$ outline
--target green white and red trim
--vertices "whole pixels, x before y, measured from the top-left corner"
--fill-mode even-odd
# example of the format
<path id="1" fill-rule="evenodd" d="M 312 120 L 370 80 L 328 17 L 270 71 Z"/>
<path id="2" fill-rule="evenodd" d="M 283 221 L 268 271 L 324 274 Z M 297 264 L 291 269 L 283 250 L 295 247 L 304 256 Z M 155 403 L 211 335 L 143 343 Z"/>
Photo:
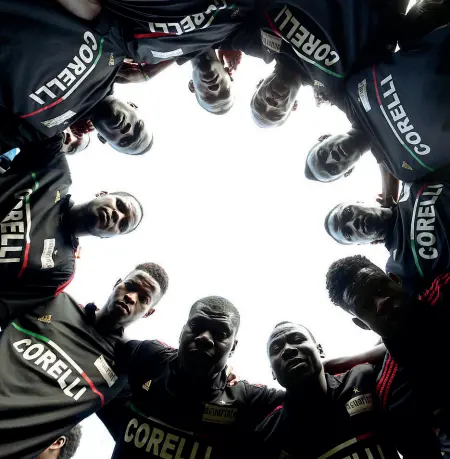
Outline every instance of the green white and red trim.
<path id="1" fill-rule="evenodd" d="M 94 393 L 99 396 L 101 402 L 101 406 L 104 406 L 105 403 L 104 396 L 96 387 L 93 382 L 77 363 L 57 344 L 48 338 L 42 335 L 33 332 L 23 328 L 14 322 L 11 322 L 12 326 L 17 330 L 29 336 L 31 336 L 39 340 L 44 342 L 53 349 L 57 352 L 68 362 L 72 365 L 72 366 L 88 384 Z"/>

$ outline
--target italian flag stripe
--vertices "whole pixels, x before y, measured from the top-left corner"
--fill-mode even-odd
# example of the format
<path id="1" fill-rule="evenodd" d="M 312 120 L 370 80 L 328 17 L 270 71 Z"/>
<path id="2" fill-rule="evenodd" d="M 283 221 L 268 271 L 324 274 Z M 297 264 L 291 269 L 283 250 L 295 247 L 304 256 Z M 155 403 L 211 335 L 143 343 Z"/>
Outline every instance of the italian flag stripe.
<path id="1" fill-rule="evenodd" d="M 417 212 L 418 205 L 420 197 L 422 193 L 426 186 L 427 185 L 423 185 L 418 191 L 414 205 L 411 222 L 410 237 L 410 243 L 411 249 L 417 270 L 423 279 L 424 275 L 419 262 L 419 258 L 417 252 L 415 244 L 415 227 L 414 223 Z"/>
<path id="2" fill-rule="evenodd" d="M 403 141 L 387 115 L 382 103 L 379 93 L 377 84 L 376 73 L 376 66 L 374 65 L 372 69 L 373 78 L 374 86 L 378 103 L 381 111 L 387 123 L 394 134 L 398 141 L 413 158 L 423 167 L 429 171 L 434 172 L 434 169 L 425 164 Z"/>
<path id="3" fill-rule="evenodd" d="M 88 76 L 94 69 L 98 63 L 102 55 L 103 46 L 104 42 L 104 37 L 102 37 L 100 43 L 97 57 L 96 58 L 91 66 L 70 90 L 65 93 L 62 97 L 48 105 L 41 108 L 31 113 L 27 114 L 21 116 L 21 118 L 27 118 L 33 116 L 53 107 L 57 105 L 67 99 L 80 85 Z"/>
<path id="4" fill-rule="evenodd" d="M 30 331 L 21 327 L 13 321 L 12 326 L 17 330 L 25 334 L 33 337 L 46 343 L 55 350 L 65 359 L 70 363 L 73 367 L 83 378 L 88 384 L 93 392 L 98 395 L 101 401 L 102 407 L 105 403 L 103 394 L 97 389 L 91 379 L 87 375 L 79 366 L 66 352 L 62 350 L 60 346 L 51 340 L 44 336 Z"/>
<path id="5" fill-rule="evenodd" d="M 27 228 L 26 234 L 25 236 L 26 244 L 24 258 L 22 266 L 18 274 L 19 279 L 21 277 L 27 266 L 28 262 L 30 246 L 30 240 L 31 220 L 30 197 L 31 194 L 26 197 L 25 202 L 25 209 L 27 224 L 26 222 Z M 39 187 L 39 183 L 37 179 L 36 174 L 32 171 L 31 175 L 34 182 L 34 186 L 32 192 L 35 192 Z"/>

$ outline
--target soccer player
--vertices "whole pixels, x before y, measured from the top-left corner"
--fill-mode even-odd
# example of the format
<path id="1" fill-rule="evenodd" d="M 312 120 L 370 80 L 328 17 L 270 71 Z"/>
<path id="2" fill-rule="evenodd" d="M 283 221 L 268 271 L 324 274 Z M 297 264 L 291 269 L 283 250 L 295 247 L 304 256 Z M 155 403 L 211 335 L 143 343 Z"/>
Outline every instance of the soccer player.
<path id="1" fill-rule="evenodd" d="M 273 329 L 268 342 L 268 352 L 273 374 L 281 385 L 287 389 L 284 404 L 274 411 L 257 427 L 255 437 L 260 444 L 259 451 L 254 457 L 268 458 L 337 457 L 341 458 L 348 457 L 399 458 L 396 450 L 389 437 L 380 408 L 376 392 L 377 369 L 372 365 L 368 364 L 358 366 L 346 373 L 334 376 L 325 373 L 322 361 L 324 357 L 323 350 L 309 330 L 303 326 L 288 322 L 281 322 Z M 440 457 L 439 452 L 421 456 L 408 455 L 410 448 L 404 449 L 402 442 L 397 445 L 404 453 L 404 457 Z M 421 446 L 421 438 L 417 436 L 414 440 Z"/>
<path id="2" fill-rule="evenodd" d="M 449 140 L 448 117 L 444 108 L 450 101 L 450 94 L 448 90 L 449 72 L 443 57 L 446 51 L 450 27 L 445 26 L 429 34 L 417 42 L 413 50 L 396 52 L 390 59 L 355 73 L 348 80 L 346 91 L 349 96 L 344 110 L 353 124 L 353 129 L 344 135 L 334 136 L 321 141 L 308 154 L 305 173 L 308 178 L 326 182 L 334 181 L 345 175 L 365 152 L 371 149 L 377 160 L 395 179 L 410 182 L 425 179 L 430 174 L 434 176 L 450 164 L 446 152 L 446 146 Z M 441 176 L 448 177 L 449 173 L 445 171 Z"/>
<path id="3" fill-rule="evenodd" d="M 65 434 L 60 436 L 54 443 L 43 452 L 38 455 L 36 459 L 69 459 L 73 458 L 79 446 L 81 440 L 82 432 L 81 428 L 78 424 Z"/>
<path id="4" fill-rule="evenodd" d="M 0 285 L 0 326 L 4 325 L 11 318 L 53 297 L 63 290 L 73 278 L 75 267 L 75 252 L 78 246 L 78 237 L 89 235 L 105 238 L 130 233 L 140 224 L 143 216 L 142 206 L 134 196 L 124 192 L 109 193 L 103 192 L 89 202 L 76 204 L 72 202 L 68 193 L 71 182 L 70 172 L 65 156 L 61 150 L 63 142 L 61 135 L 58 139 L 52 139 L 26 147 L 16 156 L 7 172 L 0 176 L 0 218 L 2 233 L 0 248 L 0 269 L 2 281 Z"/>
<path id="5" fill-rule="evenodd" d="M 143 458 L 167 456 L 208 458 L 212 459 L 233 456 L 239 458 L 246 445 L 248 433 L 283 400 L 283 392 L 242 381 L 231 387 L 226 384 L 227 379 L 225 369 L 229 357 L 236 348 L 240 317 L 238 310 L 232 303 L 222 297 L 208 297 L 197 301 L 191 308 L 188 319 L 181 332 L 179 349 L 174 349 L 157 341 L 131 341 L 124 346 L 116 357 L 116 364 L 125 366 L 132 392 L 130 411 L 126 419 L 125 428 L 117 442 L 113 458 Z"/>
<path id="6" fill-rule="evenodd" d="M 390 208 L 368 206 L 363 203 L 341 203 L 334 207 L 325 218 L 325 229 L 334 240 L 341 244 L 370 244 L 383 243 L 390 255 L 386 265 L 386 272 L 402 283 L 406 291 L 413 293 L 419 293 L 429 286 L 436 276 L 450 270 L 450 246 L 448 241 L 450 220 L 447 201 L 450 197 L 450 190 L 446 182 L 434 183 L 422 183 L 404 184 L 398 204 Z"/>
<path id="7" fill-rule="evenodd" d="M 119 279 L 105 305 L 100 310 L 92 303 L 82 307 L 72 298 L 64 293 L 15 319 L 1 333 L 0 344 L 0 458 L 16 459 L 36 456 L 50 444 L 85 418 L 105 406 L 122 391 L 126 383 L 126 377 L 116 369 L 114 351 L 123 339 L 124 329 L 137 320 L 150 315 L 168 287 L 168 279 L 164 270 L 153 262 L 137 265 L 123 280 Z"/>
<path id="8" fill-rule="evenodd" d="M 450 278 L 448 273 L 440 274 L 428 289 L 417 295 L 410 295 L 397 283 L 392 280 L 380 269 L 363 256 L 358 255 L 344 258 L 333 263 L 328 270 L 326 282 L 331 301 L 353 316 L 353 322 L 362 328 L 372 330 L 381 337 L 390 354 L 385 361 L 380 380 L 379 389 L 383 401 L 388 401 L 397 393 L 407 399 L 413 395 L 414 401 L 412 406 L 394 405 L 391 411 L 399 420 L 404 420 L 414 411 L 419 411 L 432 422 L 431 413 L 444 409 L 446 427 L 443 431 L 448 433 L 448 417 L 449 399 L 442 357 L 448 349 L 448 326 L 449 322 L 448 297 Z M 404 386 L 396 384 L 397 375 L 406 374 L 412 384 Z M 419 336 L 424 344 L 418 345 L 417 340 Z M 426 372 L 421 364 L 426 362 Z"/>

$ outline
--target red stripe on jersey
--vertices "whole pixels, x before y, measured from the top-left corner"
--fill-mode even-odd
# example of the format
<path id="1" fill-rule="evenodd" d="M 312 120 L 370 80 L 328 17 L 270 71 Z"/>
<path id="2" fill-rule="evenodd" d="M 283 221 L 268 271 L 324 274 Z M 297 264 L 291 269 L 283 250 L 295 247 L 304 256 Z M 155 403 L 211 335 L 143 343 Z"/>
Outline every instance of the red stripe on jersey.
<path id="1" fill-rule="evenodd" d="M 138 34 L 134 34 L 134 38 L 138 39 L 149 38 L 158 38 L 168 36 L 173 36 L 177 34 L 173 33 L 167 33 L 159 32 L 156 32 L 152 33 L 148 33 Z"/>
<path id="2" fill-rule="evenodd" d="M 380 98 L 377 84 L 376 73 L 376 67 L 377 66 L 373 65 L 372 72 L 373 76 L 374 84 L 377 100 L 380 106 L 382 105 L 382 103 L 381 98 Z"/>
<path id="3" fill-rule="evenodd" d="M 361 441 L 371 437 L 375 435 L 375 432 L 369 432 L 364 434 L 363 434 L 359 436 L 355 437 L 357 441 Z"/>
<path id="4" fill-rule="evenodd" d="M 447 285 L 449 283 L 450 279 L 450 273 L 447 273 L 442 275 L 437 278 L 438 282 L 435 285 L 432 292 L 428 295 L 427 301 L 433 306 L 436 304 L 439 299 L 441 293 L 441 289 Z"/>
<path id="5" fill-rule="evenodd" d="M 51 108 L 60 103 L 64 100 L 61 96 L 61 98 L 52 103 L 33 112 L 25 115 L 20 116 L 20 118 L 27 118 L 40 113 L 50 108 Z"/>
<path id="6" fill-rule="evenodd" d="M 434 280 L 431 285 L 426 291 L 419 295 L 419 300 L 423 300 L 426 301 L 427 299 L 425 297 L 431 296 L 437 283 L 439 282 L 441 275 L 438 275 Z"/>
<path id="7" fill-rule="evenodd" d="M 26 245 L 25 251 L 24 260 L 23 264 L 18 274 L 18 278 L 20 278 L 25 270 L 27 266 L 28 262 L 30 246 L 30 245 L 29 241 Z"/>
<path id="8" fill-rule="evenodd" d="M 56 291 L 54 297 L 58 296 L 72 281 L 74 277 L 75 273 L 76 263 L 74 260 L 74 270 L 72 274 L 68 280 L 64 283 L 59 286 Z M 75 249 L 74 254 L 76 254 L 76 250 Z"/>
<path id="9" fill-rule="evenodd" d="M 281 34 L 276 28 L 268 14 L 269 13 L 265 13 L 266 18 L 270 27 L 274 33 L 278 36 L 282 38 L 282 36 Z"/>
<path id="10" fill-rule="evenodd" d="M 269 417 L 277 411 L 283 408 L 283 405 L 280 405 L 276 407 L 271 413 L 266 416 L 267 419 Z"/>
<path id="11" fill-rule="evenodd" d="M 376 390 L 379 396 L 380 400 L 382 399 L 385 388 L 394 363 L 393 360 L 389 354 L 389 356 L 387 362 L 383 369 L 383 373 L 377 385 Z"/>
<path id="12" fill-rule="evenodd" d="M 387 400 L 389 395 L 391 386 L 398 370 L 398 365 L 394 360 L 394 365 L 393 370 L 389 378 L 389 379 L 384 395 L 382 402 L 382 408 L 385 409 L 387 404 Z"/>
<path id="13" fill-rule="evenodd" d="M 102 407 L 104 406 L 105 402 L 103 394 L 99 391 L 97 389 L 92 381 L 87 375 L 84 371 L 81 375 L 89 385 L 94 393 L 98 395 L 100 398 Z"/>

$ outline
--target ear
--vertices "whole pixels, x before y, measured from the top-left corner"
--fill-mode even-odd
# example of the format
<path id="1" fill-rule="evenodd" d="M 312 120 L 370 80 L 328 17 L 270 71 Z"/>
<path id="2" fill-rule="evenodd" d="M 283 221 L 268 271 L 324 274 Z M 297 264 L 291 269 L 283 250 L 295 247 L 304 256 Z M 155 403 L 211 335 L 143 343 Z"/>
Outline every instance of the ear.
<path id="1" fill-rule="evenodd" d="M 153 308 L 149 310 L 143 317 L 145 318 L 149 317 L 154 314 L 156 310 Z"/>
<path id="2" fill-rule="evenodd" d="M 65 445 L 66 441 L 67 440 L 65 436 L 61 436 L 48 448 L 51 450 L 56 450 L 60 449 Z"/>
<path id="3" fill-rule="evenodd" d="M 188 84 L 189 91 L 192 93 L 195 93 L 195 89 L 194 85 L 193 80 L 190 80 Z"/>
<path id="4" fill-rule="evenodd" d="M 233 344 L 232 348 L 230 352 L 229 357 L 232 357 L 234 353 L 238 343 L 238 340 L 235 340 Z"/>
<path id="5" fill-rule="evenodd" d="M 121 282 L 122 284 L 122 280 L 120 277 L 116 282 L 114 286 L 115 289 Z"/>
<path id="6" fill-rule="evenodd" d="M 352 318 L 353 323 L 359 327 L 364 330 L 371 330 L 364 322 L 357 318 Z"/>
<path id="7" fill-rule="evenodd" d="M 298 108 L 298 102 L 299 101 L 295 100 L 292 108 L 292 112 L 295 112 Z"/>
<path id="8" fill-rule="evenodd" d="M 104 196 L 110 194 L 106 191 L 101 191 L 97 193 L 96 192 L 95 196 L 98 197 Z"/>
<path id="9" fill-rule="evenodd" d="M 325 354 L 324 352 L 321 344 L 317 344 L 317 346 L 316 346 L 319 352 L 320 358 L 324 359 L 325 358 Z"/>
<path id="10" fill-rule="evenodd" d="M 351 167 L 344 175 L 344 177 L 346 177 L 350 176 L 354 169 L 354 167 Z"/>
<path id="11" fill-rule="evenodd" d="M 138 106 L 133 102 L 129 102 L 131 101 L 127 102 L 130 107 L 132 107 L 132 108 L 137 110 L 138 108 Z"/>
<path id="12" fill-rule="evenodd" d="M 318 139 L 319 142 L 321 142 L 327 139 L 333 135 L 330 134 L 323 134 L 325 135 L 321 135 Z"/>

